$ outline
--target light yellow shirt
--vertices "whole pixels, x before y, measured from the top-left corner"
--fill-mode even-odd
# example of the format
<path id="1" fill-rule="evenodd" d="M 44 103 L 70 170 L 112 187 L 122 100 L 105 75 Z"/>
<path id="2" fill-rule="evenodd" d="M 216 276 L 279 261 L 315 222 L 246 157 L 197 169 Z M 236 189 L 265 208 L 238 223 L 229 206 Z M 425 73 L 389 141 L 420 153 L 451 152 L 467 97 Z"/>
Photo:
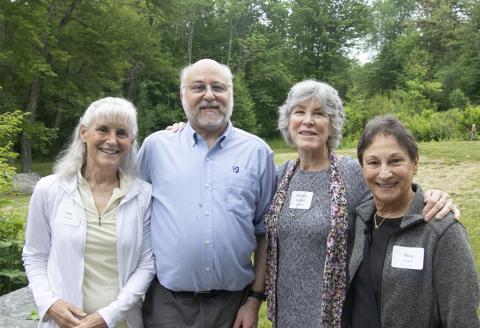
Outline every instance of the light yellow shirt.
<path id="1" fill-rule="evenodd" d="M 116 227 L 116 212 L 121 199 L 127 194 L 128 179 L 122 174 L 120 174 L 120 188 L 115 188 L 103 212 L 98 214 L 90 187 L 79 171 L 77 175 L 79 192 L 83 203 L 86 219 L 86 241 L 84 259 L 84 274 L 82 286 L 83 300 L 83 310 L 88 313 L 92 313 L 106 306 L 117 299 L 119 288 L 117 258 Z M 116 325 L 117 328 L 128 328 L 125 320 Z"/>

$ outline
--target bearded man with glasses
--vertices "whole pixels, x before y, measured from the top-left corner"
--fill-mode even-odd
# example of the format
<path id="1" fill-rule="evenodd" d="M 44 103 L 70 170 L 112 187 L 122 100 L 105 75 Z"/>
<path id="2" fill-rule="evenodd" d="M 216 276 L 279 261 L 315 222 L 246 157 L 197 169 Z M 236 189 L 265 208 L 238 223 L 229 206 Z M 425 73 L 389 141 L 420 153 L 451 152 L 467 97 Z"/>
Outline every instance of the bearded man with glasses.
<path id="1" fill-rule="evenodd" d="M 155 257 L 157 274 L 146 296 L 143 309 L 145 327 L 229 327 L 257 327 L 259 306 L 264 297 L 265 247 L 265 228 L 263 218 L 274 192 L 275 184 L 275 169 L 272 150 L 260 138 L 232 126 L 230 119 L 233 108 L 233 92 L 232 73 L 228 67 L 210 59 L 203 59 L 184 68 L 181 73 L 180 98 L 189 123 L 176 134 L 155 133 L 146 138 L 139 153 L 140 172 L 143 178 L 153 185 L 152 219 L 152 246 Z M 254 263 L 250 260 L 254 253 Z"/>

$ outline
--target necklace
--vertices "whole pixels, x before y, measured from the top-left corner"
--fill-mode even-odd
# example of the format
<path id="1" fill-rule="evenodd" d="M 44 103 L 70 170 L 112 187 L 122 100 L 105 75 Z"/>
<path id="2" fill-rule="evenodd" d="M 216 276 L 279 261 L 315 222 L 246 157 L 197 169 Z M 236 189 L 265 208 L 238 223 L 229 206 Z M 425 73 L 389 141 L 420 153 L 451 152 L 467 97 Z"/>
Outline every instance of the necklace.
<path id="1" fill-rule="evenodd" d="M 378 230 L 383 223 L 386 219 L 386 217 L 383 217 L 379 224 L 377 224 L 377 219 L 378 217 L 382 218 L 378 215 L 378 211 L 376 211 L 374 215 L 374 226 L 375 230 Z"/>
<path id="2" fill-rule="evenodd" d="M 383 223 L 387 218 L 388 217 L 383 217 L 378 214 L 378 210 L 377 210 L 374 215 L 374 226 L 375 230 L 378 230 Z M 415 193 L 413 192 L 412 191 L 410 198 L 408 202 L 407 209 L 408 209 L 414 197 Z M 377 225 L 377 218 L 381 218 L 382 220 Z"/>

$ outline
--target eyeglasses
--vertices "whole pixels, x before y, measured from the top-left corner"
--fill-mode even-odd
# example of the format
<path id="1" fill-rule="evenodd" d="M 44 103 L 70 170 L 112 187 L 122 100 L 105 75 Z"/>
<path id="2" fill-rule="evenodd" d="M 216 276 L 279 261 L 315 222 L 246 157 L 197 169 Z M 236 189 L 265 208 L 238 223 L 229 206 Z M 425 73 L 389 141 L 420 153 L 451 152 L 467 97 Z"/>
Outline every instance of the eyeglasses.
<path id="1" fill-rule="evenodd" d="M 192 93 L 200 95 L 200 94 L 204 94 L 209 86 L 211 90 L 214 95 L 221 95 L 225 94 L 230 86 L 220 82 L 215 82 L 210 84 L 200 83 L 193 83 L 190 85 L 186 85 L 182 87 L 184 88 L 188 88 Z"/>

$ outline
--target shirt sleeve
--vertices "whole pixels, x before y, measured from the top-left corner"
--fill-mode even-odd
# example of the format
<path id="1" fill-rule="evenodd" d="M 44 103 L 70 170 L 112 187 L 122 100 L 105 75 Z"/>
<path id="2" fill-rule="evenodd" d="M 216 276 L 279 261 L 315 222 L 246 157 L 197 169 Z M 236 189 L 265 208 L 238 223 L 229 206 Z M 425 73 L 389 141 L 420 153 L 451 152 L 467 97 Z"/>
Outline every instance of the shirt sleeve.
<path id="1" fill-rule="evenodd" d="M 351 202 L 350 206 L 354 209 L 372 198 L 372 196 L 365 182 L 363 175 L 362 168 L 356 159 L 348 157 L 342 157 L 345 162 L 345 167 L 342 174 L 348 175 L 348 180 L 346 188 L 347 193 L 347 197 Z"/>
<path id="2" fill-rule="evenodd" d="M 266 157 L 266 160 L 262 169 L 260 176 L 260 196 L 256 207 L 254 220 L 255 232 L 256 235 L 260 235 L 265 234 L 265 230 L 264 215 L 267 211 L 269 207 L 275 191 L 276 177 L 276 170 L 273 157 L 273 152 L 268 149 L 269 151 Z"/>
<path id="3" fill-rule="evenodd" d="M 149 141 L 151 137 L 149 136 L 144 140 L 140 149 L 137 156 L 137 160 L 139 172 L 140 177 L 144 180 L 150 183 L 151 183 L 150 174 L 150 162 L 151 162 L 149 157 L 151 153 L 150 149 L 149 151 L 150 146 L 150 142 Z"/>
<path id="4" fill-rule="evenodd" d="M 438 302 L 442 327 L 480 327 L 477 311 L 479 304 L 479 289 L 477 273 L 471 250 L 464 227 L 459 222 L 454 222 L 444 233 L 441 237 L 434 255 L 434 284 Z"/>
<path id="5" fill-rule="evenodd" d="M 51 244 L 51 229 L 49 220 L 48 205 L 48 187 L 42 178 L 37 184 L 30 199 L 25 240 L 22 256 L 26 272 L 29 282 L 29 287 L 32 291 L 38 309 L 40 320 L 46 321 L 45 314 L 53 303 L 61 298 L 56 296 L 53 289 L 50 284 L 47 270 Z"/>

